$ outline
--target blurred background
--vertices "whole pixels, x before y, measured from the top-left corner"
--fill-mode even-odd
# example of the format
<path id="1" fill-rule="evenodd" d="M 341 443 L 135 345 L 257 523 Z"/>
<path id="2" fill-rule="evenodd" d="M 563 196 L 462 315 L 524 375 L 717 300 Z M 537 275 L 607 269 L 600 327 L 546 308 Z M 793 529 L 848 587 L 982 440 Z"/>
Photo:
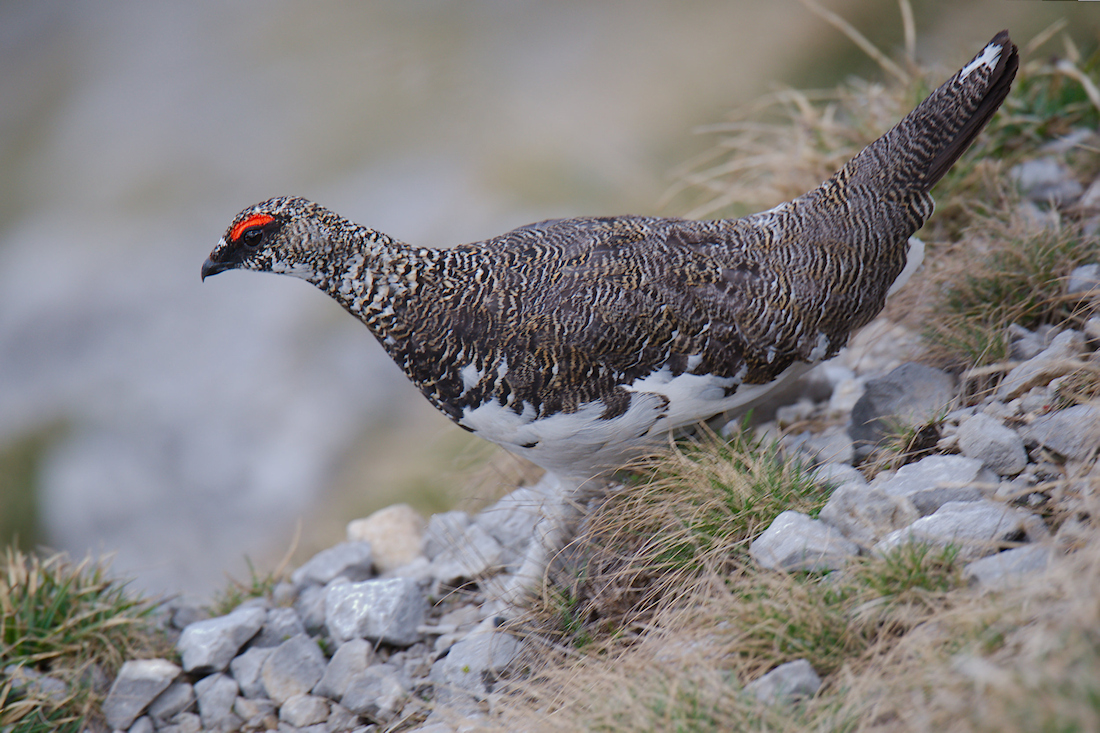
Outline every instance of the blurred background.
<path id="1" fill-rule="evenodd" d="M 114 570 L 147 591 L 205 594 L 225 585 L 225 573 L 245 577 L 246 555 L 259 568 L 272 568 L 301 524 L 300 556 L 342 539 L 344 522 L 398 500 L 429 513 L 471 496 L 496 494 L 507 477 L 492 453 L 432 410 L 360 324 L 303 281 L 233 272 L 200 284 L 200 265 L 239 209 L 277 194 L 302 195 L 407 242 L 441 246 L 485 238 L 537 219 L 590 214 L 680 214 L 676 199 L 659 207 L 676 167 L 714 144 L 714 137 L 692 131 L 775 86 L 832 86 L 854 73 L 878 80 L 882 74 L 850 41 L 794 0 L 765 3 L 679 0 L 588 3 L 521 0 L 398 0 L 371 2 L 82 2 L 0 2 L 0 539 L 71 552 L 114 555 Z M 953 71 L 1003 27 L 1021 44 L 1063 15 L 1075 40 L 1092 49 L 1100 36 L 1100 4 L 1006 0 L 914 2 L 920 61 Z M 903 45 L 898 7 L 882 0 L 839 0 L 827 3 L 890 54 Z"/>

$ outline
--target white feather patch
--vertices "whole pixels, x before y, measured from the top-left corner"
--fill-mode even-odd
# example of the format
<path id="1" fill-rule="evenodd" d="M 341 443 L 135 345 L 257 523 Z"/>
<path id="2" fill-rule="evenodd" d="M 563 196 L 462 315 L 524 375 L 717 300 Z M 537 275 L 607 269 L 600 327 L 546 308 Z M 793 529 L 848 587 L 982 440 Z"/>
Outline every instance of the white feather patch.
<path id="1" fill-rule="evenodd" d="M 991 43 L 984 48 L 981 54 L 961 70 L 959 77 L 960 80 L 964 80 L 975 70 L 983 66 L 991 69 L 995 67 L 999 59 L 1002 49 L 1002 45 Z"/>

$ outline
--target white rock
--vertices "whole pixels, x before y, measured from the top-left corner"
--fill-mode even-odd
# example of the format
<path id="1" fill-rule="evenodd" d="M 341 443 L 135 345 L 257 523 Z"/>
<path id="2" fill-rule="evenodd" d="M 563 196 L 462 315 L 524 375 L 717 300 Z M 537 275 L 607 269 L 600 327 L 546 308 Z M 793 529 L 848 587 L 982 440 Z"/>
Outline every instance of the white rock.
<path id="1" fill-rule="evenodd" d="M 1092 263 L 1077 267 L 1070 273 L 1066 283 L 1066 294 L 1071 295 L 1084 295 L 1096 291 L 1100 291 L 1100 264 Z"/>
<path id="2" fill-rule="evenodd" d="M 421 635 L 417 628 L 422 622 L 427 609 L 427 601 L 418 583 L 406 577 L 337 585 L 328 589 L 325 599 L 326 624 L 333 639 L 339 644 L 353 638 L 365 638 L 399 646 L 408 646 L 420 640 Z"/>
<path id="3" fill-rule="evenodd" d="M 1097 448 L 1100 444 L 1100 409 L 1091 405 L 1079 405 L 1038 417 L 1020 430 L 1025 440 L 1040 444 L 1050 450 L 1067 458 L 1075 460 L 1086 460 L 1095 455 Z"/>
<path id="4" fill-rule="evenodd" d="M 274 649 L 270 647 L 261 648 L 253 647 L 236 657 L 230 662 L 229 669 L 245 697 L 250 698 L 258 698 L 266 695 L 263 685 L 261 674 L 263 665 Z"/>
<path id="5" fill-rule="evenodd" d="M 964 570 L 964 576 L 970 584 L 995 589 L 1005 589 L 1024 582 L 1028 575 L 1046 569 L 1051 559 L 1051 549 L 1043 544 L 1030 544 L 1024 546 L 1003 551 L 980 559 L 967 565 Z"/>
<path id="6" fill-rule="evenodd" d="M 864 548 L 870 548 L 884 536 L 895 529 L 908 525 L 919 517 L 919 513 L 905 497 L 891 496 L 882 491 L 878 486 L 869 486 L 864 482 L 849 481 L 836 488 L 820 514 L 820 519 L 840 531 L 843 536 Z"/>
<path id="7" fill-rule="evenodd" d="M 432 562 L 432 574 L 439 581 L 446 584 L 453 584 L 460 579 L 475 579 L 492 571 L 499 569 L 504 550 L 500 543 L 479 524 L 471 524 L 463 533 L 462 538 L 447 551 L 439 553 Z"/>
<path id="8" fill-rule="evenodd" d="M 843 536 L 840 531 L 820 521 L 794 511 L 785 511 L 779 515 L 765 531 L 753 541 L 750 547 L 750 556 L 764 568 L 793 571 L 802 570 L 834 570 L 843 567 L 849 558 L 858 554 L 859 549 L 857 545 Z"/>
<path id="9" fill-rule="evenodd" d="M 492 618 L 487 620 L 465 638 L 453 645 L 447 655 L 433 665 L 430 677 L 435 683 L 451 690 L 461 690 L 479 697 L 492 692 L 496 679 L 515 659 L 522 647 L 522 642 L 514 636 L 498 630 Z"/>
<path id="10" fill-rule="evenodd" d="M 224 671 L 242 646 L 260 630 L 267 616 L 266 609 L 257 606 L 241 607 L 227 615 L 195 622 L 184 629 L 176 646 L 182 657 L 184 670 L 188 672 L 204 673 Z"/>
<path id="11" fill-rule="evenodd" d="M 346 641 L 334 653 L 325 670 L 323 677 L 312 690 L 313 694 L 323 696 L 333 700 L 341 700 L 352 677 L 363 672 L 373 663 L 375 654 L 372 645 L 363 639 L 354 638 Z"/>
<path id="12" fill-rule="evenodd" d="M 1003 401 L 1012 399 L 1037 386 L 1044 386 L 1055 378 L 1073 371 L 1077 368 L 1076 360 L 1084 348 L 1084 341 L 1081 333 L 1074 330 L 1066 330 L 1055 336 L 1050 345 L 1036 356 L 1012 369 L 1004 378 L 998 386 L 996 394 L 997 398 Z"/>
<path id="13" fill-rule="evenodd" d="M 179 713 L 190 708 L 196 699 L 193 686 L 185 680 L 176 680 L 149 705 L 148 714 L 160 724 L 172 718 Z"/>
<path id="14" fill-rule="evenodd" d="M 958 436 L 958 443 L 963 455 L 980 461 L 985 466 L 1001 476 L 1013 476 L 1018 474 L 1027 466 L 1027 454 L 1021 437 L 1013 430 L 1005 426 L 998 420 L 983 413 L 978 413 L 962 422 L 959 427 Z"/>
<path id="15" fill-rule="evenodd" d="M 1031 541 L 1047 536 L 1047 531 L 1039 518 L 1022 510 L 991 501 L 984 500 L 972 502 L 950 502 L 945 504 L 932 515 L 921 518 L 907 527 L 892 532 L 872 549 L 877 554 L 882 555 L 903 544 L 918 542 L 939 546 L 953 545 L 959 548 L 959 559 L 973 560 L 995 552 L 1020 541 Z"/>
<path id="16" fill-rule="evenodd" d="M 239 692 L 237 683 L 229 676 L 222 673 L 215 673 L 195 682 L 194 689 L 204 730 L 234 730 L 241 722 L 231 710 Z"/>
<path id="17" fill-rule="evenodd" d="M 301 694 L 293 696 L 286 700 L 280 708 L 279 719 L 293 726 L 300 727 L 320 724 L 328 719 L 330 710 L 328 701 L 321 697 L 310 695 Z"/>
<path id="18" fill-rule="evenodd" d="M 472 520 L 466 512 L 455 510 L 432 515 L 429 519 L 423 538 L 422 553 L 427 557 L 434 560 L 439 554 L 453 549 L 462 537 Z"/>
<path id="19" fill-rule="evenodd" d="M 326 668 L 326 661 L 316 641 L 305 635 L 299 635 L 287 641 L 272 651 L 264 662 L 261 671 L 261 677 L 268 697 L 281 705 L 287 700 L 295 695 L 308 693 L 322 677 Z"/>
<path id="20" fill-rule="evenodd" d="M 344 542 L 319 552 L 292 574 L 291 579 L 294 584 L 299 587 L 311 585 L 325 585 L 340 576 L 350 581 L 362 581 L 372 576 L 372 546 L 366 542 Z"/>
<path id="21" fill-rule="evenodd" d="M 974 484 L 988 482 L 995 485 L 999 480 L 993 475 L 982 476 L 982 464 L 980 460 L 956 455 L 932 455 L 900 468 L 893 477 L 876 484 L 887 495 L 906 498 L 922 516 L 929 515 L 947 502 L 976 501 L 984 496 Z"/>
<path id="22" fill-rule="evenodd" d="M 814 696 L 823 682 L 807 660 L 799 659 L 778 666 L 761 677 L 745 686 L 745 690 L 755 695 L 758 700 L 767 704 L 788 702 L 801 698 Z"/>
<path id="23" fill-rule="evenodd" d="M 394 717 L 406 699 L 407 691 L 401 682 L 396 668 L 387 664 L 376 664 L 352 678 L 340 704 L 352 712 L 386 722 Z"/>
<path id="24" fill-rule="evenodd" d="M 354 520 L 347 525 L 347 538 L 349 542 L 368 542 L 373 549 L 373 564 L 379 573 L 386 573 L 407 564 L 420 555 L 425 526 L 425 519 L 408 504 L 395 504 L 375 512 L 368 517 Z"/>
<path id="25" fill-rule="evenodd" d="M 127 730 L 144 711 L 181 673 L 180 667 L 164 659 L 125 661 L 103 704 L 103 711 L 111 730 Z"/>

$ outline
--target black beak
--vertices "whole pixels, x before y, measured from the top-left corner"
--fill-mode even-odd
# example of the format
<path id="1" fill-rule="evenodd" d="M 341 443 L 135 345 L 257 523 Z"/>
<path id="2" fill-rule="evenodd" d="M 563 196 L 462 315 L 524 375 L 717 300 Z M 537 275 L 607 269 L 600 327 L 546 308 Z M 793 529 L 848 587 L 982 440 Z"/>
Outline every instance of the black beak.
<path id="1" fill-rule="evenodd" d="M 214 275 L 229 269 L 233 269 L 233 264 L 224 262 L 216 262 L 208 257 L 202 265 L 201 274 L 202 280 L 205 280 L 209 276 Z"/>

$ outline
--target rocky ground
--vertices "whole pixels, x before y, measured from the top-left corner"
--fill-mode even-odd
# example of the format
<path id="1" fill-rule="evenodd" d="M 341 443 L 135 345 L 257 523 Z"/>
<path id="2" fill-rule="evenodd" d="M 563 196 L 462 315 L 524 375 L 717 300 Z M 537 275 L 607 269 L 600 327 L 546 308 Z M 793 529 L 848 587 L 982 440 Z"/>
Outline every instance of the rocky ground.
<path id="1" fill-rule="evenodd" d="M 129 661 L 111 688 L 104 709 L 110 728 L 133 733 L 273 729 L 325 733 L 406 725 L 422 731 L 451 731 L 448 721 L 486 715 L 495 680 L 522 652 L 523 642 L 501 628 L 505 606 L 492 600 L 494 574 L 515 566 L 531 536 L 543 487 L 521 487 L 475 516 L 456 510 L 424 520 L 407 506 L 395 506 L 348 525 L 348 541 L 321 552 L 275 587 L 271 597 L 248 600 L 227 615 L 205 619 L 203 609 L 177 601 L 164 608 L 163 623 L 174 634 L 182 665 L 163 659 Z M 914 362 L 897 363 L 898 343 L 916 342 L 897 327 L 878 321 L 835 361 L 819 368 L 800 385 L 800 396 L 756 429 L 780 441 L 787 455 L 816 463 L 816 477 L 836 487 L 818 518 L 785 511 L 752 544 L 750 554 L 762 567 L 786 570 L 842 570 L 849 558 L 916 541 L 957 548 L 970 583 L 999 587 L 1043 570 L 1053 555 L 1075 548 L 1081 523 L 1066 518 L 1053 533 L 1047 508 L 1053 487 L 1065 493 L 1099 478 L 1095 460 L 1100 441 L 1100 406 L 1067 402 L 1063 387 L 1078 376 L 1100 374 L 1100 317 L 1091 317 L 1081 329 L 1014 329 L 1013 361 L 996 388 L 970 406 L 958 407 L 961 382 L 946 372 Z M 869 483 L 857 466 L 883 438 L 909 432 L 922 440 L 923 457 L 894 469 L 880 470 Z M 821 682 L 807 662 L 786 663 L 752 684 L 759 697 L 811 694 Z M 1089 264 L 1074 271 L 1067 288 L 1083 295 L 1100 287 L 1100 266 Z"/>

